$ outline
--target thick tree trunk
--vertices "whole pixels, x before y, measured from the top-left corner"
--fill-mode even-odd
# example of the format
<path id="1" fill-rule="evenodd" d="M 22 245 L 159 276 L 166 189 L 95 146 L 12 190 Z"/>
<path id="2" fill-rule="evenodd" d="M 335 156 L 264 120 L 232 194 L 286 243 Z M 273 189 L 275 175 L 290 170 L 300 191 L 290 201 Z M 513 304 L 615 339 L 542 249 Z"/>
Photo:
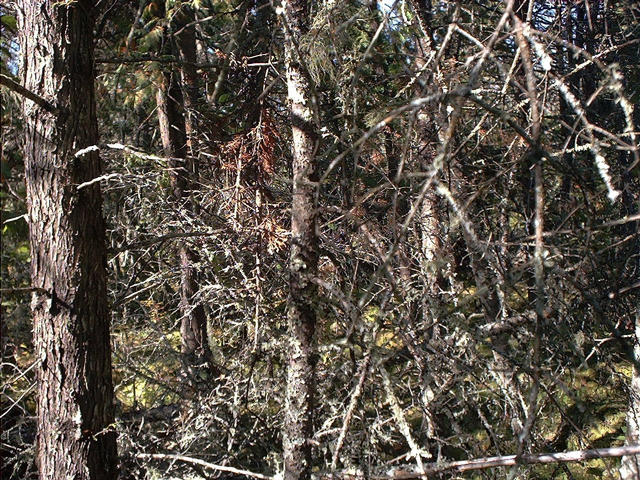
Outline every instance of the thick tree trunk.
<path id="1" fill-rule="evenodd" d="M 290 340 L 284 430 L 283 435 L 285 480 L 305 480 L 310 478 L 311 468 L 311 439 L 313 431 L 314 363 L 314 346 L 316 289 L 311 280 L 317 275 L 318 253 L 316 230 L 316 209 L 314 203 L 314 188 L 311 182 L 316 178 L 314 154 L 316 140 L 312 118 L 310 85 L 302 67 L 297 46 L 301 37 L 308 30 L 308 3 L 304 0 L 291 1 L 285 0 L 282 5 L 284 13 L 283 18 L 286 39 L 285 50 L 288 90 L 293 140 L 293 187 L 290 266 L 290 289 L 288 309 L 289 332 Z"/>
<path id="2" fill-rule="evenodd" d="M 117 473 L 116 435 L 113 429 L 113 393 L 106 279 L 105 227 L 102 216 L 101 190 L 98 182 L 79 190 L 76 185 L 101 175 L 101 162 L 96 150 L 74 157 L 76 151 L 96 144 L 98 140 L 94 90 L 93 1 L 62 2 L 22 0 L 18 9 L 22 11 L 19 28 L 25 86 L 55 106 L 52 114 L 28 100 L 24 101 L 26 183 L 30 233 L 33 294 L 34 340 L 38 365 L 38 429 L 36 458 L 41 479 L 54 480 L 116 479 Z"/>
<path id="3" fill-rule="evenodd" d="M 190 198 L 190 162 L 187 152 L 187 137 L 185 119 L 182 106 L 183 96 L 174 72 L 163 72 L 157 95 L 158 117 L 162 142 L 165 155 L 170 158 L 172 195 L 178 210 L 192 211 L 192 204 Z M 206 316 L 203 305 L 195 300 L 198 292 L 198 286 L 194 264 L 199 261 L 198 255 L 188 245 L 186 241 L 181 241 L 178 247 L 181 272 L 181 300 L 180 304 L 182 353 L 189 368 L 211 361 L 211 354 L 208 342 Z"/>

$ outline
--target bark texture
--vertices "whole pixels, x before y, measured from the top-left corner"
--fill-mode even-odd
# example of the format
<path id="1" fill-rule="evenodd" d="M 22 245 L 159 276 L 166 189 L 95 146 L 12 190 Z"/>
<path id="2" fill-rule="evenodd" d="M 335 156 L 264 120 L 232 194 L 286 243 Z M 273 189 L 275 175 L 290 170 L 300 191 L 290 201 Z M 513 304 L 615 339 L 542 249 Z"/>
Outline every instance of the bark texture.
<path id="1" fill-rule="evenodd" d="M 640 445 L 640 299 L 637 300 L 635 323 L 631 356 L 633 367 L 629 391 L 629 402 L 626 421 L 627 422 L 626 441 L 627 445 Z M 627 174 L 623 175 L 624 186 L 623 191 L 623 200 L 627 216 L 640 213 L 640 191 L 637 178 L 627 170 Z M 622 458 L 620 472 L 621 480 L 630 480 L 640 478 L 640 455 L 630 455 Z M 635 235 L 635 240 L 632 244 L 631 251 L 640 252 L 640 225 L 635 222 L 625 226 L 623 232 L 627 235 Z M 623 165 L 631 165 L 633 160 L 630 154 L 624 154 Z M 636 254 L 635 271 L 640 273 L 640 256 Z"/>
<path id="2" fill-rule="evenodd" d="M 306 480 L 310 478 L 311 468 L 311 440 L 313 433 L 313 409 L 315 368 L 314 339 L 316 317 L 313 305 L 317 291 L 311 280 L 317 275 L 318 255 L 316 228 L 316 209 L 314 203 L 314 187 L 312 183 L 316 178 L 314 154 L 316 139 L 313 124 L 311 86 L 302 66 L 298 48 L 299 40 L 308 30 L 309 4 L 304 0 L 282 2 L 283 20 L 286 40 L 285 51 L 288 90 L 293 142 L 293 191 L 291 229 L 291 246 L 289 270 L 290 278 L 290 289 L 288 311 L 290 346 L 289 351 L 285 416 L 283 437 L 285 480 Z"/>
<path id="3" fill-rule="evenodd" d="M 190 5 L 184 4 L 175 14 L 173 23 L 178 57 L 182 62 L 180 70 L 181 74 L 185 115 L 185 126 L 186 138 L 190 156 L 195 157 L 197 150 L 195 134 L 198 128 L 197 108 L 201 102 L 201 93 L 199 76 L 196 68 L 197 60 L 195 21 L 194 12 Z"/>
<path id="4" fill-rule="evenodd" d="M 170 158 L 172 194 L 178 211 L 191 211 L 193 207 L 189 191 L 191 183 L 189 176 L 192 172 L 192 163 L 188 155 L 186 126 L 183 108 L 183 96 L 175 72 L 163 72 L 157 95 L 158 117 L 162 142 L 165 155 Z M 182 350 L 188 367 L 202 364 L 211 360 L 211 355 L 208 343 L 206 314 L 203 305 L 196 300 L 198 291 L 197 273 L 194 266 L 200 259 L 184 240 L 177 246 L 181 272 L 181 334 Z"/>
<path id="5" fill-rule="evenodd" d="M 431 323 L 437 324 L 441 308 L 439 299 L 440 295 L 440 287 L 443 280 L 438 273 L 438 261 L 443 255 L 441 242 L 442 230 L 442 211 L 435 185 L 425 194 L 422 204 L 419 217 L 419 224 L 421 240 L 421 267 L 424 280 L 424 289 L 422 306 L 423 317 L 427 324 Z M 411 0 L 411 4 L 416 14 L 422 35 L 416 39 L 416 49 L 419 53 L 416 59 L 416 66 L 419 71 L 425 70 L 427 60 L 433 52 L 432 37 L 432 6 L 430 0 Z M 427 170 L 432 168 L 437 152 L 434 146 L 439 141 L 444 144 L 445 138 L 435 139 L 437 129 L 432 124 L 437 111 L 429 115 L 425 113 L 417 115 L 416 126 L 419 138 L 417 147 L 423 163 L 422 168 Z M 418 96 L 425 95 L 417 82 L 414 93 Z M 431 73 L 426 80 L 436 83 L 435 73 Z"/>
<path id="6" fill-rule="evenodd" d="M 97 143 L 98 138 L 93 80 L 95 76 L 93 47 L 94 3 L 87 2 L 19 1 L 22 62 L 25 87 L 57 107 L 52 113 L 26 99 L 24 103 L 26 135 L 24 152 L 31 251 L 32 285 L 37 289 L 33 296 L 34 340 L 37 358 L 38 410 L 37 460 L 40 478 L 50 480 L 104 480 L 117 478 L 116 434 L 111 427 L 113 421 L 113 395 L 109 330 L 110 322 L 107 298 L 105 233 L 100 186 L 96 183 L 79 190 L 76 186 L 101 175 L 101 162 L 96 150 L 76 157 L 73 153 Z"/>
<path id="7" fill-rule="evenodd" d="M 633 369 L 629 393 L 629 405 L 627 413 L 627 424 L 626 441 L 627 445 L 640 445 L 640 306 L 636 314 L 634 342 L 633 349 Z M 630 455 L 622 458 L 620 472 L 620 476 L 621 480 L 635 480 L 640 478 L 640 455 Z"/>

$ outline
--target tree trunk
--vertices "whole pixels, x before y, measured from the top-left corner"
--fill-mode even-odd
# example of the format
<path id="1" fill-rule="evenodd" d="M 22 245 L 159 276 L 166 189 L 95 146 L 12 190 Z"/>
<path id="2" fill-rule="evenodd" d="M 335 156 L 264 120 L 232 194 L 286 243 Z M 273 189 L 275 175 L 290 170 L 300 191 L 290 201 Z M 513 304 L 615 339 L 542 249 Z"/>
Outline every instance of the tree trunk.
<path id="1" fill-rule="evenodd" d="M 182 80 L 182 87 L 184 96 L 183 101 L 185 113 L 185 129 L 189 155 L 193 158 L 197 153 L 197 148 L 195 134 L 198 129 L 198 123 L 197 108 L 201 102 L 200 82 L 196 67 L 197 60 L 196 35 L 194 22 L 195 18 L 193 9 L 186 4 L 181 6 L 174 16 L 173 28 L 176 32 L 175 37 L 178 56 L 182 63 L 180 68 Z"/>
<path id="2" fill-rule="evenodd" d="M 629 390 L 629 401 L 627 413 L 627 422 L 626 441 L 627 445 L 640 445 L 640 300 L 637 300 L 636 312 L 631 359 L 633 365 L 632 374 Z M 623 182 L 622 197 L 625 215 L 639 214 L 640 210 L 640 187 L 637 175 L 633 174 L 628 168 L 634 161 L 632 155 L 623 151 L 620 155 L 622 164 L 625 168 L 622 178 Z M 640 256 L 636 253 L 640 251 L 640 227 L 636 221 L 620 227 L 620 232 L 623 237 L 635 236 L 635 240 L 631 244 L 628 255 L 636 255 L 635 266 L 635 271 L 640 273 Z M 640 478 L 640 455 L 624 456 L 621 462 L 620 474 L 621 480 L 630 480 Z"/>
<path id="3" fill-rule="evenodd" d="M 181 84 L 175 72 L 163 72 L 160 87 L 157 93 L 158 116 L 164 152 L 167 157 L 171 158 L 171 182 L 176 208 L 192 213 L 197 210 L 191 199 L 190 191 L 197 178 L 197 165 L 196 158 L 198 147 L 196 137 L 198 126 L 196 110 L 200 102 L 200 84 L 196 66 L 197 60 L 194 11 L 190 5 L 185 4 L 175 11 L 169 30 L 175 31 L 175 49 L 168 35 L 163 42 L 168 51 L 175 50 L 181 62 L 180 71 Z M 195 300 L 199 290 L 198 274 L 194 267 L 200 260 L 198 253 L 188 246 L 187 241 L 182 241 L 178 248 L 181 272 L 181 334 L 182 350 L 188 369 L 208 363 L 211 368 L 212 356 L 208 341 L 206 313 L 202 304 Z"/>
<path id="4" fill-rule="evenodd" d="M 443 280 L 438 271 L 439 267 L 436 263 L 443 255 L 441 242 L 440 238 L 442 234 L 442 209 L 434 186 L 425 194 L 418 218 L 418 223 L 421 239 L 420 260 L 424 286 L 422 298 L 422 314 L 426 324 L 437 324 L 441 309 L 440 292 Z M 432 6 L 430 0 L 412 0 L 411 5 L 415 12 L 421 32 L 416 40 L 416 66 L 419 71 L 425 68 L 427 58 L 433 52 L 432 29 L 431 21 L 432 17 Z M 416 128 L 418 135 L 417 148 L 422 161 L 422 167 L 427 170 L 431 168 L 437 153 L 436 148 L 431 146 L 439 141 L 444 144 L 444 138 L 436 139 L 433 132 L 439 131 L 430 124 L 433 117 L 421 112 L 416 118 Z M 425 95 L 416 81 L 415 88 L 416 96 Z M 434 83 L 439 81 L 435 78 L 430 78 Z M 443 125 L 446 119 L 442 119 Z"/>
<path id="5" fill-rule="evenodd" d="M 632 377 L 629 392 L 629 405 L 627 413 L 627 424 L 626 441 L 627 445 L 636 445 L 640 444 L 640 306 L 636 312 L 635 326 L 635 330 L 633 350 L 633 366 Z M 640 455 L 624 456 L 621 461 L 620 476 L 621 480 L 635 480 L 640 478 Z"/>
<path id="6" fill-rule="evenodd" d="M 288 307 L 289 334 L 290 338 L 285 416 L 283 437 L 285 480 L 306 480 L 310 478 L 311 468 L 311 441 L 313 430 L 313 406 L 315 369 L 314 360 L 314 345 L 316 288 L 312 282 L 317 273 L 318 253 L 316 230 L 316 209 L 314 203 L 314 188 L 310 182 L 316 179 L 314 155 L 316 138 L 312 119 L 310 85 L 302 66 L 297 47 L 300 38 L 308 29 L 308 2 L 304 0 L 285 0 L 282 5 L 284 13 L 283 18 L 286 39 L 285 50 L 288 90 L 293 141 L 293 188 L 290 263 L 289 267 L 290 287 Z"/>
<path id="7" fill-rule="evenodd" d="M 31 251 L 32 286 L 36 289 L 32 299 L 35 350 L 38 361 L 38 427 L 36 459 L 41 479 L 54 480 L 115 479 L 117 475 L 116 435 L 113 429 L 113 393 L 109 331 L 110 323 L 106 285 L 106 252 L 101 193 L 99 182 L 78 190 L 77 185 L 101 175 L 101 162 L 96 150 L 75 157 L 74 152 L 98 143 L 94 85 L 94 48 L 93 43 L 94 3 L 86 1 L 64 2 L 22 0 L 18 9 L 22 11 L 19 28 L 25 87 L 57 107 L 50 113 L 28 100 L 23 103 L 26 133 L 24 152 Z"/>
<path id="8" fill-rule="evenodd" d="M 165 155 L 170 158 L 172 195 L 178 210 L 192 211 L 192 204 L 190 198 L 190 161 L 187 154 L 187 137 L 182 94 L 175 72 L 163 72 L 157 95 L 158 117 L 162 142 Z M 203 305 L 195 300 L 198 292 L 198 286 L 194 264 L 199 261 L 198 255 L 188 245 L 186 240 L 182 240 L 178 247 L 181 272 L 181 299 L 180 303 L 181 323 L 181 346 L 186 365 L 190 369 L 210 361 L 211 354 L 208 342 L 206 316 Z"/>

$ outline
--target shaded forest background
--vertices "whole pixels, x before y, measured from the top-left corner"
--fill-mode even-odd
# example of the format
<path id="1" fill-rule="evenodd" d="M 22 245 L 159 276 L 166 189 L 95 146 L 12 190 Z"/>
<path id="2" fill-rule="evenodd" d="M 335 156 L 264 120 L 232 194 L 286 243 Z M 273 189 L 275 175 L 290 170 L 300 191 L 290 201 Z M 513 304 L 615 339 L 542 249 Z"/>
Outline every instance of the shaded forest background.
<path id="1" fill-rule="evenodd" d="M 300 296 L 302 315 L 312 315 L 309 364 L 314 371 L 304 380 L 315 396 L 309 405 L 311 472 L 363 476 L 418 472 L 432 464 L 488 456 L 614 447 L 638 442 L 640 334 L 640 196 L 638 135 L 640 87 L 640 8 L 638 2 L 568 1 L 463 2 L 410 0 L 390 2 L 297 2 L 272 5 L 265 1 L 112 1 L 99 1 L 94 34 L 96 103 L 103 173 L 85 186 L 101 184 L 106 237 L 115 415 L 121 478 L 212 478 L 231 474 L 162 455 L 178 455 L 267 475 L 283 471 L 283 436 L 290 439 L 287 368 L 294 368 L 292 313 Z M 37 361 L 32 335 L 30 253 L 25 181 L 23 96 L 4 86 L 1 91 L 2 223 L 2 477 L 36 478 Z M 517 478 L 582 479 L 619 478 L 620 458 L 562 464 L 522 465 L 475 472 L 433 474 L 433 478 Z M 2 2 L 1 74 L 21 84 L 23 79 L 17 6 Z M 309 201 L 308 270 L 297 280 L 291 237 L 297 187 Z M 296 135 L 308 140 L 306 178 L 294 182 Z M 307 96 L 297 117 L 291 86 L 297 74 Z"/>

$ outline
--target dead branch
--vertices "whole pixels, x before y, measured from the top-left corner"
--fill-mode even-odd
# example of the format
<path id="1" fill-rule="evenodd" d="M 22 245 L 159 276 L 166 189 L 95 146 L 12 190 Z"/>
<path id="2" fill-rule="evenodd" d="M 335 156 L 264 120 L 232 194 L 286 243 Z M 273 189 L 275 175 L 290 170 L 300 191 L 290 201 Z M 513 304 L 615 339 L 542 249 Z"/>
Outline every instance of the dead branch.
<path id="1" fill-rule="evenodd" d="M 40 96 L 29 90 L 13 80 L 6 75 L 0 73 L 0 85 L 3 85 L 9 89 L 22 96 L 32 101 L 42 108 L 48 112 L 53 113 L 56 111 L 56 107 L 46 100 Z"/>
<path id="2" fill-rule="evenodd" d="M 273 480 L 273 477 L 249 471 L 221 465 L 213 464 L 200 459 L 190 457 L 182 455 L 170 454 L 137 454 L 136 458 L 156 459 L 165 460 L 176 460 L 198 465 L 207 468 L 218 471 L 228 472 L 253 478 L 257 478 L 263 480 Z"/>
<path id="3" fill-rule="evenodd" d="M 426 475 L 445 472 L 462 472 L 509 466 L 577 462 L 595 459 L 612 458 L 640 454 L 640 445 L 632 445 L 628 446 L 574 451 L 556 453 L 552 453 L 513 455 L 490 457 L 443 463 L 424 464 L 424 472 Z M 390 475 L 374 476 L 368 476 L 373 480 L 402 480 L 423 477 L 423 473 L 404 470 L 397 470 Z M 359 475 L 344 475 L 339 476 L 360 477 Z"/>

